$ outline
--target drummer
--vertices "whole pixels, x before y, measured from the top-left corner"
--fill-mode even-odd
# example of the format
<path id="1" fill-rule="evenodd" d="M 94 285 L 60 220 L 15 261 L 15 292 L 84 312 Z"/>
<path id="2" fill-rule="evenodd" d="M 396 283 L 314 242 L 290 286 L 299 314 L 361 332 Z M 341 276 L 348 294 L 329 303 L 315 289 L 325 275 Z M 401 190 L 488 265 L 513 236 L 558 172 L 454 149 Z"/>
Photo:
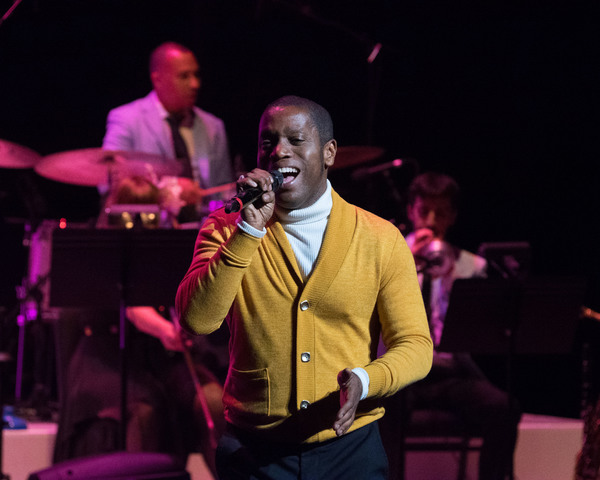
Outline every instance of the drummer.
<path id="1" fill-rule="evenodd" d="M 193 183 L 185 183 L 183 188 L 193 196 L 193 185 L 205 189 L 234 182 L 234 176 L 225 127 L 221 119 L 195 106 L 201 86 L 200 68 L 194 53 L 185 46 L 172 42 L 167 42 L 158 46 L 150 55 L 149 68 L 153 89 L 147 96 L 111 110 L 108 114 L 106 132 L 103 142 L 103 149 L 119 151 L 136 151 L 159 155 L 166 160 L 176 158 L 181 164 L 179 177 L 192 179 Z"/>
<path id="2" fill-rule="evenodd" d="M 176 185 L 179 189 L 178 200 L 192 205 L 200 199 L 205 191 L 217 186 L 230 184 L 234 179 L 224 124 L 221 119 L 195 106 L 201 84 L 198 61 L 188 48 L 169 41 L 157 47 L 150 56 L 150 78 L 154 88 L 147 96 L 109 111 L 103 149 L 120 152 L 140 152 L 154 155 L 152 162 L 170 163 L 174 159 L 181 163 Z M 189 388 L 192 384 L 192 379 L 172 373 L 180 369 L 182 362 L 176 361 L 183 346 L 179 332 L 168 318 L 167 311 L 160 311 L 152 306 L 127 308 L 127 317 L 136 327 L 135 338 L 142 337 L 144 342 L 160 342 L 163 347 L 146 353 L 147 357 L 155 357 L 152 362 L 170 366 L 174 361 L 176 369 L 161 367 L 150 386 L 175 400 L 178 406 L 167 414 L 172 416 L 189 410 Z M 215 454 L 201 424 L 202 413 L 197 411 L 197 403 L 193 404 L 194 415 L 187 415 L 188 423 L 183 425 L 156 414 L 165 411 L 154 404 L 163 398 L 149 393 L 142 388 L 141 404 L 128 423 L 127 450 L 189 452 L 190 429 L 197 429 L 195 437 L 200 437 L 206 462 L 211 468 Z M 156 185 L 140 175 L 115 179 L 111 178 L 113 190 L 107 197 L 108 203 L 156 203 L 162 195 L 157 187 L 168 190 L 168 185 Z M 203 345 L 203 353 L 215 358 L 210 373 L 205 372 L 201 381 L 204 385 L 217 431 L 223 423 L 219 369 L 222 363 L 219 358 L 222 349 L 226 350 L 226 339 L 215 338 L 213 344 Z M 55 461 L 94 452 L 94 445 L 86 443 L 93 432 L 90 428 L 79 436 L 71 428 L 72 408 L 66 413 L 55 451 Z M 81 358 L 74 357 L 69 367 L 70 377 L 85 384 L 78 386 L 78 392 L 99 389 L 108 396 L 105 387 L 91 378 L 92 384 L 86 383 L 86 365 L 102 366 L 103 378 L 114 378 L 114 366 L 106 362 L 106 355 L 90 358 L 93 350 L 81 348 Z M 114 344 L 114 339 L 84 337 L 82 341 L 90 343 L 101 349 Z M 186 436 L 183 440 L 164 433 L 162 424 L 166 422 Z M 132 372 L 132 381 L 148 386 L 146 382 Z M 185 207 L 181 209 L 189 216 L 179 221 L 194 220 L 193 215 Z M 81 399 L 71 398 L 71 406 L 76 406 Z M 109 397 L 105 403 L 112 405 L 114 398 Z M 127 174 L 127 168 L 118 168 L 122 173 Z M 170 361 L 161 361 L 165 353 Z M 88 445 L 88 449 L 71 445 Z M 190 422 L 189 418 L 196 418 L 198 422 Z M 102 445 L 103 451 L 111 447 Z M 187 409 L 180 408 L 182 401 Z M 224 340 L 222 348 L 218 340 Z"/>

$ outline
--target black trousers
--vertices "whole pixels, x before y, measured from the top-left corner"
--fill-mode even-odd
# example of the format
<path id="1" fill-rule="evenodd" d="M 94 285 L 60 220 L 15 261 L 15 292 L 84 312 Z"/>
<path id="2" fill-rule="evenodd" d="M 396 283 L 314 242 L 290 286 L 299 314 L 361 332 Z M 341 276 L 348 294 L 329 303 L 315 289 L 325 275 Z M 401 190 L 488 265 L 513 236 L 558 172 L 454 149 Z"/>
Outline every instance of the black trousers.
<path id="1" fill-rule="evenodd" d="M 217 451 L 217 468 L 220 480 L 332 480 L 341 479 L 364 480 L 387 480 L 388 466 L 387 458 L 382 443 L 377 423 L 374 422 L 353 432 L 332 440 L 320 443 L 295 445 L 265 441 L 253 434 L 238 429 L 230 425 L 226 432 L 221 438 Z"/>

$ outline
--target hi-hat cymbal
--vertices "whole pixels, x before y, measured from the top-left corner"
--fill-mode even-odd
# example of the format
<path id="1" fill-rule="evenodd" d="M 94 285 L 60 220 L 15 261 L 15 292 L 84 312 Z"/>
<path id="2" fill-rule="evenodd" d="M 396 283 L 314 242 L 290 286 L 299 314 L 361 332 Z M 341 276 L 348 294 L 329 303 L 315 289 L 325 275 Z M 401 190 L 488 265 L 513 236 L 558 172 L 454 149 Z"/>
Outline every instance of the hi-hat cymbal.
<path id="1" fill-rule="evenodd" d="M 9 168 L 20 169 L 31 168 L 43 158 L 36 152 L 26 147 L 4 140 L 0 140 L 0 168 Z"/>
<path id="2" fill-rule="evenodd" d="M 382 156 L 385 151 L 383 148 L 374 146 L 343 146 L 338 147 L 334 163 L 331 169 L 340 169 L 355 166 L 372 161 Z"/>
<path id="3" fill-rule="evenodd" d="M 60 182 L 84 186 L 97 186 L 109 183 L 109 175 L 117 177 L 139 175 L 155 174 L 159 177 L 166 175 L 178 176 L 181 171 L 181 165 L 174 160 L 166 159 L 159 155 L 133 151 L 111 151 L 98 148 L 91 148 L 57 153 L 45 157 L 33 167 L 37 173 L 46 178 Z"/>

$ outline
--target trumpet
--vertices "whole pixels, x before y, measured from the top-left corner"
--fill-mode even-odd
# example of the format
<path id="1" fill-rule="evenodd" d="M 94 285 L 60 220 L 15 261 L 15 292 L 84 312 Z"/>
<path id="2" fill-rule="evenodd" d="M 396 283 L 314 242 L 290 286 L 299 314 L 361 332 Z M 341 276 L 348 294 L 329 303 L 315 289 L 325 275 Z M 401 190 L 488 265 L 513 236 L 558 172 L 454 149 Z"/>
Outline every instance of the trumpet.
<path id="1" fill-rule="evenodd" d="M 414 254 L 418 272 L 426 274 L 433 278 L 443 276 L 450 272 L 454 265 L 456 259 L 456 255 L 454 247 L 448 243 L 439 239 L 434 239 Z"/>

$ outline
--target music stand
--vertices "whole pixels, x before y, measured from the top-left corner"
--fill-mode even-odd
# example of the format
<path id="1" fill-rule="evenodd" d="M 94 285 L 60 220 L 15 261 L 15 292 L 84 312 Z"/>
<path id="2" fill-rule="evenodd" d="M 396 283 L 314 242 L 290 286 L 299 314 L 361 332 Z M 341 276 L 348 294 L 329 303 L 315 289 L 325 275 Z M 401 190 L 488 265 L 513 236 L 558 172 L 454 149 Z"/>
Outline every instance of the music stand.
<path id="1" fill-rule="evenodd" d="M 121 399 L 120 446 L 125 450 L 126 440 L 127 397 L 127 331 L 126 308 L 131 306 L 172 305 L 178 285 L 190 265 L 197 232 L 193 230 L 98 229 L 74 228 L 54 230 L 52 237 L 52 253 L 50 274 L 49 304 L 53 307 L 58 307 L 111 309 L 119 312 L 119 339 L 121 382 Z"/>
<path id="2" fill-rule="evenodd" d="M 438 350 L 446 352 L 466 352 L 476 354 L 502 354 L 506 356 L 507 388 L 509 395 L 512 390 L 512 365 L 515 354 L 571 353 L 578 324 L 579 312 L 585 289 L 585 280 L 578 277 L 534 277 L 524 280 L 458 279 L 454 281 L 445 320 L 444 329 Z"/>
<path id="3" fill-rule="evenodd" d="M 531 265 L 531 247 L 528 242 L 519 241 L 515 242 L 485 242 L 480 245 L 477 254 L 486 259 L 488 266 L 487 272 L 488 278 L 518 279 L 523 280 L 529 276 Z"/>
<path id="4" fill-rule="evenodd" d="M 517 294 L 517 287 L 511 282 L 480 279 L 458 279 L 454 281 L 446 314 L 443 333 L 438 347 L 439 351 L 449 352 L 490 353 L 506 353 L 509 349 L 515 325 L 517 306 L 516 300 Z"/>
<path id="5" fill-rule="evenodd" d="M 571 353 L 574 345 L 578 327 L 580 323 L 580 311 L 583 304 L 587 283 L 583 277 L 564 276 L 562 277 L 542 277 L 532 278 L 523 284 L 523 292 L 519 312 L 519 327 L 515 347 L 515 354 L 562 354 Z"/>

